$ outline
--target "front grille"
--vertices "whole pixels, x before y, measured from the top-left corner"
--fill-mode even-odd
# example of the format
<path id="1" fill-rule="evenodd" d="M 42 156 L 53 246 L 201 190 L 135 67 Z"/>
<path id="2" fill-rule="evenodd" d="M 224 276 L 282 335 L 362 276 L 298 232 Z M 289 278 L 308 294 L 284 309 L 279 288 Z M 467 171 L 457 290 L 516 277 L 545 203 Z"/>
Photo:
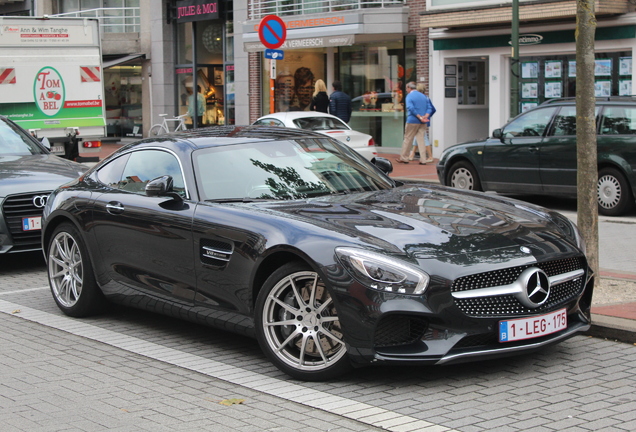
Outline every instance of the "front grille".
<path id="1" fill-rule="evenodd" d="M 397 315 L 389 315 L 383 317 L 380 321 L 376 329 L 374 346 L 378 348 L 405 345 L 411 344 L 421 339 L 428 326 L 427 320 L 423 318 L 413 316 Z"/>
<path id="2" fill-rule="evenodd" d="M 455 299 L 455 303 L 462 312 L 468 316 L 478 318 L 498 318 L 519 315 L 537 314 L 554 309 L 576 298 L 584 290 L 584 277 L 556 285 L 551 287 L 549 299 L 539 307 L 531 309 L 523 305 L 512 295 L 489 296 L 464 299 Z M 531 266 L 522 266 L 462 277 L 456 280 L 451 287 L 451 292 L 456 292 L 505 285 L 513 283 L 523 271 Z M 575 258 L 545 262 L 532 265 L 541 269 L 549 276 L 553 276 L 584 268 L 585 262 L 581 256 Z"/>
<path id="3" fill-rule="evenodd" d="M 26 217 L 41 217 L 43 213 L 43 208 L 36 207 L 33 202 L 33 197 L 38 196 L 49 195 L 51 191 L 33 193 L 9 196 L 5 200 L 3 204 L 3 214 L 10 234 L 13 239 L 14 250 L 38 248 L 41 244 L 41 230 L 23 231 L 22 219 Z"/>

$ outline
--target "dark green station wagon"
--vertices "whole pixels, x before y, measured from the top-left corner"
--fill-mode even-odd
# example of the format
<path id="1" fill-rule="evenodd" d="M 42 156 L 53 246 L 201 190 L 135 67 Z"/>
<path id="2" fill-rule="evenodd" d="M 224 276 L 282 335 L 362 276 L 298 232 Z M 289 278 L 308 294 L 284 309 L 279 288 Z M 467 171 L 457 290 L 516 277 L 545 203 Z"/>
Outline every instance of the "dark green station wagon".
<path id="1" fill-rule="evenodd" d="M 452 146 L 444 151 L 437 166 L 437 174 L 442 184 L 464 189 L 514 194 L 528 194 L 577 197 L 576 105 L 574 99 L 556 99 L 547 102 L 516 117 L 502 128 L 494 130 L 491 138 Z M 636 99 L 614 97 L 596 100 L 598 163 L 598 197 L 599 213 L 605 215 L 621 215 L 629 211 L 635 203 L 636 178 Z"/>

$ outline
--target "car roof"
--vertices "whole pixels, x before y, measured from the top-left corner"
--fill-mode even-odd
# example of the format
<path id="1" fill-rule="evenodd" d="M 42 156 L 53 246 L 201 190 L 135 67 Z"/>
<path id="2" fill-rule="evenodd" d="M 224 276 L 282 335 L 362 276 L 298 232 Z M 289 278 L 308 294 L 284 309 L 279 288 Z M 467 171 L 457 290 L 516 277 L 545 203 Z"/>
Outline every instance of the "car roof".
<path id="1" fill-rule="evenodd" d="M 298 118 L 317 117 L 337 118 L 336 116 L 329 114 L 321 112 L 313 111 L 290 111 L 288 112 L 279 112 L 261 116 L 258 120 L 269 118 L 273 118 L 283 120 L 293 120 Z"/>
<path id="2" fill-rule="evenodd" d="M 224 126 L 215 126 L 195 129 L 173 133 L 154 138 L 148 138 L 131 145 L 153 146 L 159 142 L 178 142 L 187 143 L 192 147 L 196 149 L 229 145 L 260 141 L 267 141 L 291 139 L 316 138 L 324 139 L 325 135 L 320 133 L 294 128 L 289 128 L 277 126 L 253 125 L 240 126 L 230 125 Z"/>
<path id="3" fill-rule="evenodd" d="M 630 96 L 612 96 L 610 97 L 599 97 L 595 98 L 595 104 L 615 104 L 636 103 L 636 97 Z M 569 97 L 567 98 L 560 98 L 550 99 L 543 102 L 538 106 L 555 105 L 572 105 L 576 103 L 576 97 Z"/>

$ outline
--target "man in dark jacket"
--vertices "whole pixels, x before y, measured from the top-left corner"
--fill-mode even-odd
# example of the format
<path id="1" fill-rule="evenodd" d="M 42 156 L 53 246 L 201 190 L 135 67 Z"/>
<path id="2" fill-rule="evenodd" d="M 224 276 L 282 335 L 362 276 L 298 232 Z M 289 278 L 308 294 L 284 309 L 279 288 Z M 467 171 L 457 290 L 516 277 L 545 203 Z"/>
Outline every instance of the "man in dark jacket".
<path id="1" fill-rule="evenodd" d="M 352 105 L 351 98 L 347 94 L 342 91 L 342 85 L 340 81 L 334 81 L 332 84 L 334 91 L 330 96 L 329 105 L 329 113 L 338 117 L 346 123 L 348 123 L 351 117 L 352 109 Z"/>

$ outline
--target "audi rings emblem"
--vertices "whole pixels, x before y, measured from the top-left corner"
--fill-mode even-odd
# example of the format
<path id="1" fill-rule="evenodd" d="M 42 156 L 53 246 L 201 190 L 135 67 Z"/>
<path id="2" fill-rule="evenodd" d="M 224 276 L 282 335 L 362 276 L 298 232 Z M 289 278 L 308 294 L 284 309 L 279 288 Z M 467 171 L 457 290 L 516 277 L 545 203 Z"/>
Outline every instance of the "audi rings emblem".
<path id="1" fill-rule="evenodd" d="M 33 205 L 37 208 L 44 208 L 47 202 L 49 195 L 37 195 L 33 197 L 32 201 Z"/>
<path id="2" fill-rule="evenodd" d="M 540 269 L 535 267 L 531 267 L 523 271 L 518 280 L 522 286 L 521 292 L 519 292 L 517 298 L 523 305 L 529 308 L 536 308 L 544 304 L 547 300 L 550 294 L 550 284 L 549 279 L 546 273 Z"/>

